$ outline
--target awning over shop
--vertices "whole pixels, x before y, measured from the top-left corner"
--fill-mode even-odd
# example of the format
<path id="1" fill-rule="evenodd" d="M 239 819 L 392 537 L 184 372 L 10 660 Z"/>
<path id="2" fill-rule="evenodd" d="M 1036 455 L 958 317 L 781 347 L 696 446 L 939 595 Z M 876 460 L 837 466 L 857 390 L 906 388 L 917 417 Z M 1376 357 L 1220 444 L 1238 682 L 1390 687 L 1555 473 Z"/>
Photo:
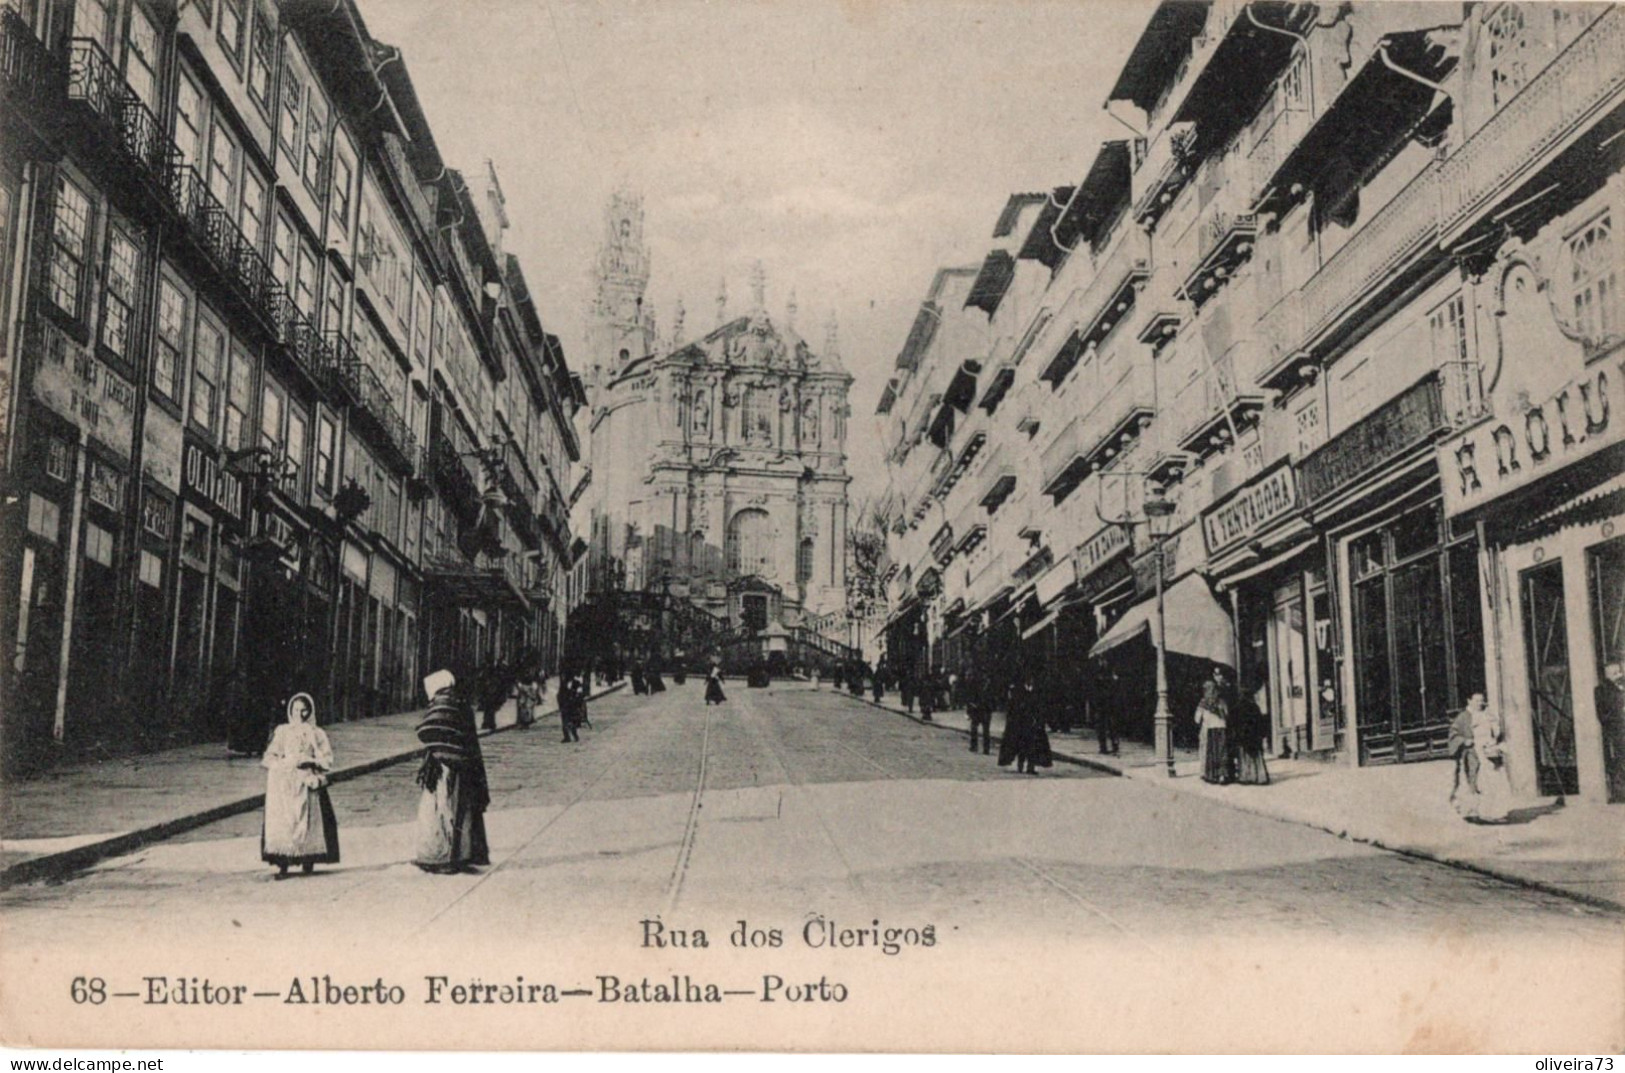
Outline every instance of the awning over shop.
<path id="1" fill-rule="evenodd" d="M 437 561 L 425 565 L 423 571 L 425 589 L 433 601 L 452 605 L 490 610 L 527 610 L 529 606 L 525 596 L 513 583 L 509 576 L 499 568 L 483 568 L 476 565 Z"/>
<path id="2" fill-rule="evenodd" d="M 1625 473 L 1621 473 L 1560 505 L 1537 515 L 1514 534 L 1514 540 L 1521 542 L 1543 538 L 1571 526 L 1587 524 L 1615 516 L 1625 511 Z"/>
<path id="3" fill-rule="evenodd" d="M 1166 647 L 1170 651 L 1229 666 L 1234 666 L 1234 632 L 1230 617 L 1214 598 L 1204 578 L 1193 573 L 1177 583 L 1164 594 Z M 1091 657 L 1100 656 L 1152 629 L 1156 616 L 1156 601 L 1154 597 L 1134 606 L 1095 644 L 1090 653 Z"/>

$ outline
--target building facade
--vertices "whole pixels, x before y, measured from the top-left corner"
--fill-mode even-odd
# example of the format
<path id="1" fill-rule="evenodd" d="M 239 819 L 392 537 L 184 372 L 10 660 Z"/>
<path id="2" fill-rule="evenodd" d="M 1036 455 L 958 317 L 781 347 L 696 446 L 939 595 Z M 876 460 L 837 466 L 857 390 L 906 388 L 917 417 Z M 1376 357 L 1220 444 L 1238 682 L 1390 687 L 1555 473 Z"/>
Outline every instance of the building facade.
<path id="1" fill-rule="evenodd" d="M 758 268 L 750 310 L 732 318 L 719 298 L 716 328 L 698 337 L 686 337 L 680 308 L 671 338 L 659 344 L 643 295 L 649 272 L 640 201 L 622 194 L 611 201 L 599 265 L 589 370 L 591 487 L 590 590 L 662 594 L 702 610 L 728 629 L 810 628 L 845 614 L 847 490 L 845 443 L 850 378 L 841 363 L 832 321 L 817 352 L 794 329 L 794 297 L 781 323 L 765 311 L 765 282 Z"/>
<path id="2" fill-rule="evenodd" d="M 1451 717 L 1478 691 L 1506 715 L 1518 788 L 1619 799 L 1619 671 L 1618 439 L 1609 416 L 1622 328 L 1613 217 L 1621 212 L 1625 20 L 1608 5 L 1219 3 L 1158 5 L 1104 102 L 1126 137 L 1101 145 L 1078 183 L 1011 199 L 961 304 L 942 309 L 940 275 L 925 308 L 984 330 L 932 334 L 922 312 L 879 409 L 890 422 L 890 660 L 997 668 L 1013 652 L 1030 667 L 1065 666 L 1079 720 L 1105 705 L 1149 741 L 1153 695 L 1155 593 L 1162 588 L 1177 737 L 1187 737 L 1195 686 L 1217 662 L 1271 714 L 1275 750 L 1367 765 L 1442 757 Z"/>
<path id="3" fill-rule="evenodd" d="M 501 253 L 500 189 L 493 172 L 471 185 L 442 161 L 399 52 L 371 38 L 355 5 L 226 0 L 176 5 L 132 0 L 30 0 L 4 8 L 0 174 L 5 477 L 10 505 L 0 515 L 5 761 L 29 768 L 66 752 L 116 752 L 225 737 L 238 749 L 257 752 L 281 698 L 301 689 L 316 695 L 322 721 L 414 706 L 424 665 L 509 658 L 525 646 L 558 648 L 559 615 L 547 606 L 567 567 L 569 470 L 579 453 L 570 422 L 583 394 L 531 304 L 517 263 Z"/>

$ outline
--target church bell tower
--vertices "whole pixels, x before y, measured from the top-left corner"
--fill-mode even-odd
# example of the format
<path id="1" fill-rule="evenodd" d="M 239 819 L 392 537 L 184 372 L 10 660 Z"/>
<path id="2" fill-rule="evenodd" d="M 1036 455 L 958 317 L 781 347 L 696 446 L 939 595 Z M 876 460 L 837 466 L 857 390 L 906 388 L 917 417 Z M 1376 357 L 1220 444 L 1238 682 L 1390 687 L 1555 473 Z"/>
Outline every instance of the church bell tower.
<path id="1" fill-rule="evenodd" d="M 644 301 L 651 261 L 644 240 L 644 212 L 642 195 L 623 190 L 613 194 L 605 210 L 605 232 L 594 270 L 595 285 L 588 323 L 591 376 L 595 387 L 616 377 L 627 362 L 650 354 L 655 346 L 652 312 Z"/>

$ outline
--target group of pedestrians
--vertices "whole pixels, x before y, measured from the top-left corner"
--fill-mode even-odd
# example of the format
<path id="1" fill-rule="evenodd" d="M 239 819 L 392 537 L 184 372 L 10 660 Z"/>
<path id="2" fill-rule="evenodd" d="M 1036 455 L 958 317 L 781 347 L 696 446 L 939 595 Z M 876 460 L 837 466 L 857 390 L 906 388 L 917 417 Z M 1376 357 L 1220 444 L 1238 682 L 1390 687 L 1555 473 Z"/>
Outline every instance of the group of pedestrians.
<path id="1" fill-rule="evenodd" d="M 1252 688 L 1243 688 L 1239 694 L 1231 694 L 1229 669 L 1217 665 L 1203 689 L 1193 717 L 1198 730 L 1198 769 L 1204 781 L 1217 785 L 1242 784 L 1265 785 L 1270 782 L 1265 745 L 1271 734 L 1270 720 L 1257 703 Z"/>
<path id="2" fill-rule="evenodd" d="M 490 798 L 475 707 L 485 708 L 494 727 L 492 677 L 478 672 L 462 684 L 449 669 L 429 674 L 423 684 L 430 706 L 415 730 L 422 752 L 415 780 L 420 792 L 413 863 L 426 872 L 446 875 L 490 864 L 484 819 Z M 276 727 L 260 760 L 267 776 L 260 851 L 262 860 L 276 867 L 279 880 L 295 867 L 308 876 L 319 865 L 340 862 L 338 825 L 328 788 L 335 757 L 329 736 L 317 724 L 314 698 L 302 691 L 287 702 L 284 722 Z M 560 678 L 558 697 L 564 743 L 579 741 L 579 727 L 592 727 L 587 711 L 589 680 L 587 673 L 567 673 Z M 521 679 L 517 687 L 520 727 L 532 725 L 546 679 L 538 674 Z"/>

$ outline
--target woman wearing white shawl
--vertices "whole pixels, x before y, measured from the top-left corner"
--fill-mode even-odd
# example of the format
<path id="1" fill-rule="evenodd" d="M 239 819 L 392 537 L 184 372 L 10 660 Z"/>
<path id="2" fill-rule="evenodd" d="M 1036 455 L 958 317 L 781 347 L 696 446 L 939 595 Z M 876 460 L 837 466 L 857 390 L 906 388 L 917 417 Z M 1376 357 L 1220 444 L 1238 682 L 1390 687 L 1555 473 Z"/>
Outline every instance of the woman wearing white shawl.
<path id="1" fill-rule="evenodd" d="M 1468 707 L 1472 724 L 1473 749 L 1479 762 L 1477 785 L 1478 795 L 1477 819 L 1482 822 L 1493 823 L 1505 822 L 1511 807 L 1513 796 L 1506 760 L 1505 729 L 1499 713 L 1489 707 L 1483 693 L 1475 693 L 1469 698 Z"/>
<path id="2" fill-rule="evenodd" d="M 316 863 L 336 863 L 340 860 L 337 824 L 327 788 L 328 776 L 333 764 L 333 751 L 327 735 L 315 724 L 314 701 L 308 693 L 299 693 L 288 701 L 285 723 L 278 725 L 261 760 L 267 775 L 261 851 L 262 860 L 278 867 L 278 878 L 284 877 L 291 865 L 300 865 L 305 874 L 313 872 Z"/>

